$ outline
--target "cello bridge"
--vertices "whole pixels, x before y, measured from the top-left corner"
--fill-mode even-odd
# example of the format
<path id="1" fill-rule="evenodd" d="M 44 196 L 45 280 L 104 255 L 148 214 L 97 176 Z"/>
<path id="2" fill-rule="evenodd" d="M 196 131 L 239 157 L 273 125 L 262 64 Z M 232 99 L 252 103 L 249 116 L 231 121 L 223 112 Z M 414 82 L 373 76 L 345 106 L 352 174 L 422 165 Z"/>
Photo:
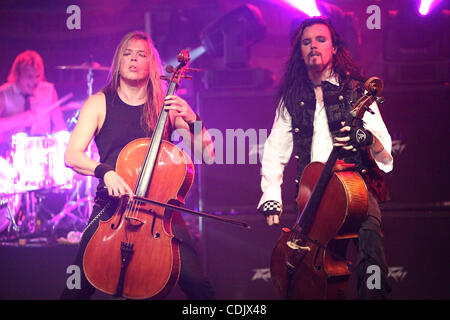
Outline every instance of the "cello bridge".
<path id="1" fill-rule="evenodd" d="M 129 224 L 132 227 L 138 227 L 142 226 L 145 222 L 137 218 L 131 217 L 125 217 L 125 219 Z"/>

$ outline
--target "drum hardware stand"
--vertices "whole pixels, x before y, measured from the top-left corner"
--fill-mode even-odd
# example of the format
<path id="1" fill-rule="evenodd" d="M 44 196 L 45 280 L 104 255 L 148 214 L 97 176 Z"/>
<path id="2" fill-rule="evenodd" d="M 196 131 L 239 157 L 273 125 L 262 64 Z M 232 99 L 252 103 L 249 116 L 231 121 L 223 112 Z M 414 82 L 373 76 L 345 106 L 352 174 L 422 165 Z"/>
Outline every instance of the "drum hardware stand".
<path id="1" fill-rule="evenodd" d="M 75 186 L 70 193 L 65 195 L 65 203 L 63 208 L 57 213 L 46 208 L 42 201 L 45 196 L 35 196 L 37 199 L 38 213 L 54 213 L 49 219 L 41 217 L 41 222 L 39 234 L 50 239 L 56 240 L 55 236 L 61 220 L 66 217 L 69 218 L 68 225 L 76 226 L 74 231 L 78 231 L 85 227 L 87 220 L 83 218 L 83 213 L 80 207 L 81 204 L 86 201 L 86 197 L 80 199 L 80 194 L 85 191 L 79 189 L 84 185 L 84 181 L 77 179 Z M 61 186 L 54 186 L 55 189 Z M 77 208 L 77 212 L 72 212 Z"/>
<path id="2" fill-rule="evenodd" d="M 46 228 L 48 225 L 48 220 L 46 220 L 42 217 L 38 217 L 37 210 L 41 209 L 43 196 L 38 195 L 39 192 L 48 189 L 37 189 L 24 192 L 21 199 L 25 200 L 23 205 L 25 209 L 24 219 L 21 221 L 20 226 L 13 227 L 14 231 L 19 231 L 19 238 L 33 238 L 45 236 L 51 236 L 47 232 Z"/>
<path id="3" fill-rule="evenodd" d="M 80 110 L 77 110 L 73 116 L 69 119 L 68 119 L 67 123 L 67 127 L 69 128 L 74 124 L 76 124 L 78 116 L 79 116 Z"/>
<path id="4" fill-rule="evenodd" d="M 37 230 L 36 226 L 37 218 L 35 207 L 36 205 L 36 201 L 34 198 L 33 191 L 28 191 L 24 192 L 18 192 L 22 198 L 22 203 L 18 209 L 20 213 L 21 210 L 23 212 L 17 216 L 17 222 L 15 219 L 13 213 L 7 200 L 0 201 L 0 208 L 7 207 L 8 219 L 10 222 L 7 229 L 8 237 L 8 242 L 14 242 L 21 239 L 29 239 L 37 237 Z"/>
<path id="5" fill-rule="evenodd" d="M 79 205 L 78 200 L 76 203 L 70 206 L 62 211 L 58 214 L 53 217 L 49 222 L 49 223 L 51 227 L 51 231 L 53 234 L 56 230 L 56 228 L 61 220 L 62 219 L 66 217 L 68 217 L 72 220 L 72 224 L 80 223 L 80 229 L 81 229 L 81 225 L 85 226 L 86 225 L 86 221 L 78 216 L 72 213 L 71 214 L 71 209 L 74 209 Z M 75 231 L 79 231 L 81 232 L 82 230 L 73 230 Z M 82 201 L 85 199 L 81 199 Z"/>
<path id="6" fill-rule="evenodd" d="M 75 65 L 57 66 L 58 69 L 67 70 L 87 70 L 87 92 L 88 98 L 92 96 L 93 92 L 94 71 L 110 71 L 110 67 L 101 66 L 99 63 L 95 62 L 92 55 L 89 55 L 89 61 L 84 63 L 80 65 Z M 84 213 L 79 212 L 81 216 L 87 220 L 90 214 L 93 204 L 93 199 L 92 190 L 93 185 L 91 176 L 87 176 L 86 180 L 84 193 L 85 197 L 81 199 L 78 195 L 76 203 L 79 204 L 86 202 L 86 205 L 84 209 Z M 92 145 L 93 141 L 91 141 L 86 150 L 86 155 L 91 159 L 93 155 L 92 149 Z M 79 109 L 72 119 L 70 119 L 69 124 L 75 123 L 79 113 Z M 62 212 L 65 212 L 64 208 Z"/>
<path id="7" fill-rule="evenodd" d="M 87 203 L 82 213 L 79 205 L 77 208 L 79 213 L 81 217 L 88 219 L 93 203 L 92 188 L 92 176 L 87 176 L 85 180 L 84 198 L 80 198 L 80 188 L 78 185 L 75 189 L 77 196 L 76 204 L 80 204 L 84 202 L 88 202 Z M 92 57 L 91 55 L 89 60 L 90 60 L 88 65 L 83 68 L 88 70 L 87 77 L 86 76 L 87 84 L 87 92 L 88 98 L 92 96 L 93 90 L 94 73 L 93 71 L 95 68 Z M 80 111 L 81 110 L 77 110 L 73 117 L 68 120 L 68 127 L 77 122 Z M 92 140 L 88 146 L 86 150 L 86 154 L 90 159 L 92 156 Z M 63 212 L 68 212 L 64 207 Z"/>
<path id="8" fill-rule="evenodd" d="M 19 230 L 19 227 L 16 222 L 12 213 L 9 205 L 7 200 L 0 200 L 0 209 L 4 207 L 6 207 L 7 208 L 8 216 L 10 223 L 7 230 L 9 234 L 11 231 L 11 227 L 16 234 Z"/>
<path id="9" fill-rule="evenodd" d="M 25 224 L 28 230 L 27 230 L 30 234 L 35 233 L 36 229 L 36 223 L 37 217 L 35 209 L 36 199 L 35 201 L 34 191 L 29 191 L 24 193 L 26 209 L 26 212 L 25 221 L 22 223 Z"/>
<path id="10" fill-rule="evenodd" d="M 87 175 L 85 192 L 87 196 L 87 204 L 85 207 L 84 217 L 88 219 L 90 211 L 93 205 L 92 188 L 92 177 Z M 88 94 L 88 98 L 92 96 L 93 90 L 93 85 L 94 77 L 93 68 L 89 67 L 87 75 Z M 89 158 L 92 158 L 92 145 L 93 141 L 91 141 L 88 146 L 86 154 Z M 90 64 L 93 65 L 93 57 L 94 56 L 90 55 L 89 60 Z"/>
<path id="11" fill-rule="evenodd" d="M 88 198 L 86 197 L 81 198 L 80 195 L 81 191 L 80 190 L 80 184 L 83 184 L 77 182 L 75 189 L 71 196 L 68 200 L 59 214 L 58 214 L 50 220 L 52 224 L 56 225 L 64 216 L 68 215 L 72 219 L 81 221 L 86 225 L 88 217 L 84 213 L 89 211 L 88 208 L 82 211 L 80 208 L 83 203 L 86 202 Z M 72 214 L 72 211 L 76 209 L 78 210 L 79 215 Z M 88 206 L 89 204 L 85 205 Z"/>

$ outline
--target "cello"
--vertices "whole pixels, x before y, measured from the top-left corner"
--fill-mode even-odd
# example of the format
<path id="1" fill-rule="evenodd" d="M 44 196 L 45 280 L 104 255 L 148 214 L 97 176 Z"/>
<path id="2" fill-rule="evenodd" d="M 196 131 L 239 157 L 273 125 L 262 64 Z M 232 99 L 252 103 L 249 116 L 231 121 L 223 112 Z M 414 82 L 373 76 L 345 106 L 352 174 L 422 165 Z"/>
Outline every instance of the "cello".
<path id="1" fill-rule="evenodd" d="M 83 267 L 87 280 L 97 289 L 108 294 L 132 299 L 163 298 L 177 282 L 180 274 L 180 253 L 179 242 L 172 233 L 172 219 L 180 211 L 242 225 L 248 229 L 248 225 L 234 220 L 221 218 L 205 213 L 198 212 L 180 207 L 174 204 L 183 204 L 186 196 L 194 181 L 194 166 L 190 157 L 171 143 L 162 139 L 169 112 L 162 107 L 152 138 L 139 138 L 128 143 L 120 152 L 116 164 L 116 171 L 134 191 L 133 201 L 127 196 L 120 197 L 115 213 L 107 220 L 99 222 L 99 226 L 86 246 L 83 258 Z M 173 94 L 181 78 L 191 78 L 184 75 L 188 68 L 190 57 L 185 49 L 177 56 L 179 64 L 171 73 L 167 95 Z"/>
<path id="2" fill-rule="evenodd" d="M 362 176 L 356 171 L 343 169 L 337 162 L 340 155 L 341 147 L 333 147 L 326 163 L 314 162 L 307 165 L 303 171 L 299 184 L 299 191 L 296 199 L 298 210 L 297 222 L 291 227 L 283 227 L 281 235 L 272 253 L 270 266 L 272 282 L 278 295 L 283 299 L 309 299 L 313 300 L 332 299 L 346 299 L 348 295 L 348 281 L 350 277 L 349 262 L 346 257 L 347 246 L 350 239 L 358 239 L 358 231 L 362 222 L 367 219 L 368 199 L 368 191 Z M 383 82 L 378 78 L 372 77 L 365 82 L 364 86 L 367 91 L 355 103 L 353 108 L 346 117 L 344 126 L 349 126 L 358 119 L 362 119 L 365 111 L 373 113 L 369 106 L 375 101 L 381 101 L 379 96 L 383 88 Z"/>

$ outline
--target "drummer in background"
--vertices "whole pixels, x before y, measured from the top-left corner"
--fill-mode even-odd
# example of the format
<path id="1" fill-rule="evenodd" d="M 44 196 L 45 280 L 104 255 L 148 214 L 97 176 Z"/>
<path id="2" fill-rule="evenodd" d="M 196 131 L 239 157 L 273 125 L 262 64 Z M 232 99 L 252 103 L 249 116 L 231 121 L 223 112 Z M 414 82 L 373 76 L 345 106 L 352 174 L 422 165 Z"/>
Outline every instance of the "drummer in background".
<path id="1" fill-rule="evenodd" d="M 11 145 L 11 136 L 20 132 L 24 132 L 30 135 L 43 135 L 66 130 L 66 126 L 61 109 L 58 106 L 47 112 L 42 112 L 58 100 L 57 93 L 53 84 L 49 82 L 45 81 L 44 66 L 41 56 L 35 51 L 28 50 L 19 54 L 15 59 L 6 83 L 0 86 L 0 156 L 5 156 Z"/>

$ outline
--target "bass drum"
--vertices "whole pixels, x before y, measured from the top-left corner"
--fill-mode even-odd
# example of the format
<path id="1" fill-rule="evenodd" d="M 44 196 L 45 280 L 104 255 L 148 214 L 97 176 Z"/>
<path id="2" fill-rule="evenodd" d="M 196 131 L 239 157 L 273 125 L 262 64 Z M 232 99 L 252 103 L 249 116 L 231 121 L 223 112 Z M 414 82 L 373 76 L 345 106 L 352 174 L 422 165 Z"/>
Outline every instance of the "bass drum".
<path id="1" fill-rule="evenodd" d="M 16 175 L 12 166 L 10 166 L 8 161 L 1 157 L 0 158 L 0 234 L 9 226 L 10 222 L 10 215 L 15 219 L 19 210 L 21 203 L 21 199 L 22 195 L 16 193 L 14 181 Z"/>

